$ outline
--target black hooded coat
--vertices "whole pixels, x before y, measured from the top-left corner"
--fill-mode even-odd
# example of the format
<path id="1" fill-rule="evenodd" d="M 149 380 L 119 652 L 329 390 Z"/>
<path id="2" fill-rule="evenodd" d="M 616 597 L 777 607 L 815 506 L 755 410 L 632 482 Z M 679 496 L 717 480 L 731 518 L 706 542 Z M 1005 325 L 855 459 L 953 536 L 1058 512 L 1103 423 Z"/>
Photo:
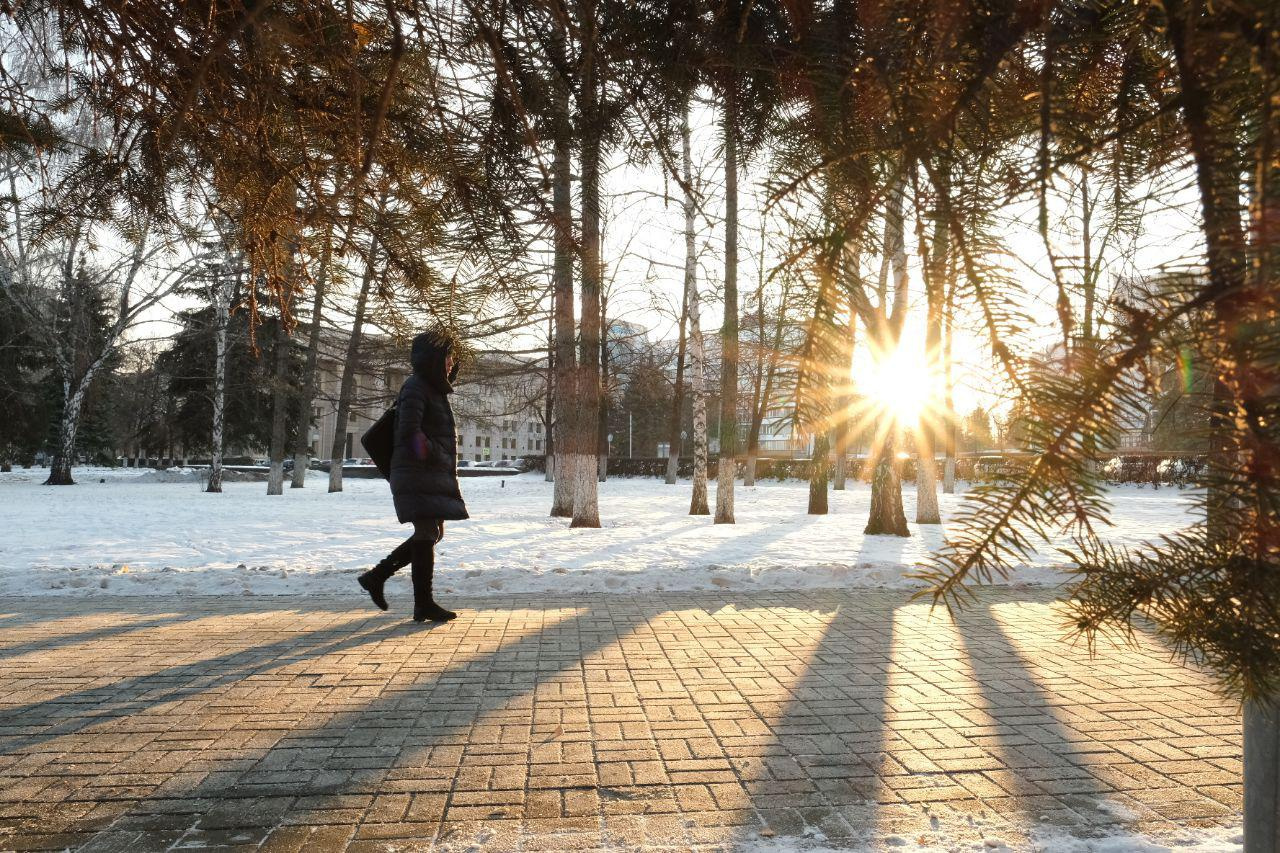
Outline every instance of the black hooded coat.
<path id="1" fill-rule="evenodd" d="M 455 420 L 448 398 L 458 367 L 446 376 L 445 361 L 451 343 L 437 334 L 423 333 L 413 339 L 410 362 L 414 371 L 405 381 L 399 393 L 393 451 L 390 464 L 390 484 L 398 519 L 401 524 L 430 519 L 461 520 L 469 517 L 459 486 L 456 467 L 457 443 Z"/>

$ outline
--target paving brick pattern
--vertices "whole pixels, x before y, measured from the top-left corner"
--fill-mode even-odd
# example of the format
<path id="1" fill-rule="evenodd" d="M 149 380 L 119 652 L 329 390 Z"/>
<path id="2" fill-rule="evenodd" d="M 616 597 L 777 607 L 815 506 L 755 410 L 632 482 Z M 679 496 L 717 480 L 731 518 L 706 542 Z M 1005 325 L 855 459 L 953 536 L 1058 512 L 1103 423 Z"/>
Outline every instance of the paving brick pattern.
<path id="1" fill-rule="evenodd" d="M 458 602 L 461 618 L 445 627 L 424 627 L 363 608 L 357 599 L 0 599 L 0 849 L 156 850 L 222 846 L 277 851 L 463 849 L 748 849 L 787 842 L 858 848 L 995 843 L 1028 850 L 1056 831 L 1085 836 L 1124 831 L 1160 838 L 1198 827 L 1238 825 L 1241 798 L 1239 720 L 1234 704 L 1217 696 L 1205 674 L 1172 660 L 1151 637 L 1140 634 L 1131 648 L 1102 644 L 1095 655 L 1064 639 L 1064 617 L 1047 592 L 986 591 L 954 623 L 893 591 L 560 598 L 511 597 Z"/>

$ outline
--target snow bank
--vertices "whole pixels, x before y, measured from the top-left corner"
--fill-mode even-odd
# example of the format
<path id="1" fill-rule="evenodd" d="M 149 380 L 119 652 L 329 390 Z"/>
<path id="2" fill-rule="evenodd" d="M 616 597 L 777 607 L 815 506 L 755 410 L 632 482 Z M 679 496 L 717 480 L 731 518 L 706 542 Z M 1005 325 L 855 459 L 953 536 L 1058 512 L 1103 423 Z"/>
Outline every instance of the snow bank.
<path id="1" fill-rule="evenodd" d="M 0 476 L 0 594 L 66 595 L 303 594 L 353 594 L 353 574 L 370 566 L 408 534 L 395 522 L 388 487 L 382 480 L 347 480 L 343 493 L 327 495 L 324 476 L 310 472 L 307 488 L 268 498 L 262 483 L 228 483 L 221 495 L 204 494 L 197 472 L 151 472 L 134 469 L 77 470 L 78 487 L 43 487 L 44 471 L 20 470 Z M 708 517 L 688 517 L 689 483 L 668 486 L 657 480 L 616 478 L 600 487 L 601 530 L 569 529 L 567 520 L 548 518 L 552 487 L 538 474 L 463 480 L 472 520 L 450 524 L 438 555 L 437 587 L 448 594 L 475 596 L 520 593 L 764 590 L 913 586 L 908 577 L 943 540 L 942 527 L 913 527 L 911 538 L 862 536 L 870 493 L 864 483 L 831 495 L 831 515 L 806 515 L 807 484 L 771 483 L 738 490 L 736 525 L 714 525 Z M 1131 542 L 1184 527 L 1190 520 L 1188 494 L 1177 489 L 1117 488 L 1112 539 Z M 1043 555 L 1015 572 L 1008 583 L 1045 586 L 1063 580 L 1048 548 Z M 944 521 L 960 497 L 942 495 Z M 905 499 L 908 518 L 914 517 L 914 494 L 908 486 Z M 392 582 L 408 589 L 407 573 Z"/>

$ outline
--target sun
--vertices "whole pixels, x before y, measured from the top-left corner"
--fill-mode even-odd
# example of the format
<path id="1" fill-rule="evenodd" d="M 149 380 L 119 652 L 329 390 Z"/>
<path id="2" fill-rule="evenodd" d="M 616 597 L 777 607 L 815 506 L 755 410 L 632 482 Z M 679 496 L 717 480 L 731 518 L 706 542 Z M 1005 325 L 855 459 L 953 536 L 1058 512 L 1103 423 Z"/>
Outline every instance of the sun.
<path id="1" fill-rule="evenodd" d="M 929 372 L 920 357 L 900 348 L 888 357 L 873 363 L 865 373 L 855 378 L 855 383 L 869 409 L 888 414 L 902 427 L 916 428 L 933 399 L 932 383 Z"/>

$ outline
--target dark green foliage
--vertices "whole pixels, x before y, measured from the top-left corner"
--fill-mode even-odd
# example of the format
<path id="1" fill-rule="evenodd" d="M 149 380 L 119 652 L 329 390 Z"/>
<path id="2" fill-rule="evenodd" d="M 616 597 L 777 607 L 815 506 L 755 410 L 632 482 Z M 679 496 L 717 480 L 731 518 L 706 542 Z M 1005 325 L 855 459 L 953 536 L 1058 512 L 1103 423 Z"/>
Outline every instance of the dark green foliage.
<path id="1" fill-rule="evenodd" d="M 204 307 L 182 313 L 179 318 L 182 326 L 171 347 L 157 358 L 156 368 L 168 377 L 168 395 L 172 401 L 169 424 L 178 443 L 192 453 L 208 453 L 212 447 L 213 394 L 215 365 L 214 308 Z M 229 318 L 224 433 L 224 441 L 229 453 L 238 447 L 250 450 L 268 447 L 271 431 L 277 318 L 266 319 L 257 330 L 257 351 L 250 344 L 249 320 L 245 312 L 233 312 Z M 289 376 L 297 378 L 301 369 L 301 354 L 292 343 Z M 297 427 L 296 417 L 291 415 L 289 433 L 291 441 Z"/>
<path id="2" fill-rule="evenodd" d="M 611 446 L 613 456 L 626 456 L 628 451 L 628 437 L 630 432 L 632 452 L 636 457 L 656 455 L 658 444 L 668 441 L 669 419 L 674 393 L 670 379 L 660 366 L 648 358 L 628 367 L 620 398 L 609 406 L 609 431 L 615 436 Z"/>
<path id="3" fill-rule="evenodd" d="M 0 462 L 29 461 L 33 454 L 43 447 L 46 427 L 55 417 L 52 400 L 46 392 L 46 378 L 49 373 L 48 361 L 27 328 L 17 307 L 10 303 L 10 294 L 0 289 L 0 412 L 5 413 L 0 419 Z"/>

